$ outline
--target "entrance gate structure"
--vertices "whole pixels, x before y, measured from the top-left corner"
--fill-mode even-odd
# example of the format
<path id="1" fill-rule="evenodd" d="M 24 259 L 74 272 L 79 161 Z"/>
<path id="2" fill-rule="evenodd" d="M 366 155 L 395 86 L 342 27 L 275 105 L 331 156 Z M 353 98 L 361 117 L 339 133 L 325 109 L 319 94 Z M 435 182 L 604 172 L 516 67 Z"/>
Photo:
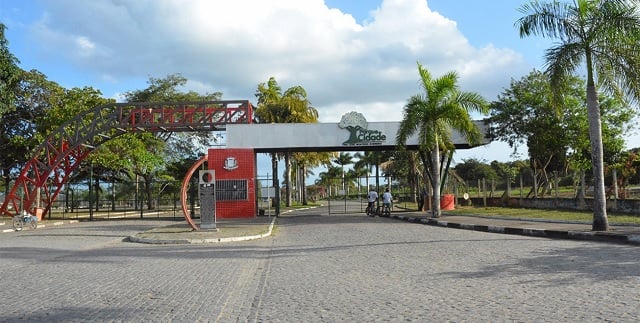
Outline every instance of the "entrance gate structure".
<path id="1" fill-rule="evenodd" d="M 247 149 L 257 153 L 284 152 L 352 151 L 375 150 L 393 150 L 397 148 L 395 140 L 401 122 L 368 122 L 362 114 L 355 112 L 350 112 L 342 116 L 340 123 L 299 123 L 277 124 L 228 124 L 227 129 L 227 147 L 234 147 L 228 149 Z M 450 139 L 457 149 L 467 149 L 472 147 L 460 133 L 453 132 Z M 225 149 L 209 149 L 209 159 L 217 155 L 219 160 L 226 160 L 226 158 L 235 158 Z M 415 135 L 407 139 L 406 148 L 414 150 L 418 148 L 418 137 Z M 475 123 L 481 133 L 487 133 L 487 128 L 484 121 L 476 121 Z M 359 202 L 345 204 L 344 208 L 352 211 L 360 208 Z M 216 174 L 230 172 L 220 168 L 219 164 L 209 163 L 209 167 L 215 167 Z M 484 136 L 480 145 L 486 144 L 490 141 Z M 275 165 L 272 173 L 277 174 L 277 169 Z M 277 193 L 280 187 L 275 185 Z"/>
<path id="2" fill-rule="evenodd" d="M 226 131 L 228 148 L 209 149 L 208 156 L 197 162 L 184 179 L 182 195 L 196 167 L 208 159 L 208 167 L 215 171 L 216 177 L 228 180 L 222 185 L 216 184 L 216 207 L 224 202 L 218 196 L 244 201 L 242 215 L 226 217 L 255 217 L 257 207 L 255 180 L 255 153 L 286 152 L 389 150 L 395 149 L 395 139 L 401 122 L 368 122 L 362 114 L 353 111 L 343 115 L 339 123 L 271 124 L 253 124 L 252 107 L 248 100 L 223 101 L 172 103 L 133 103 L 111 104 L 97 107 L 74 118 L 60 127 L 37 148 L 32 158 L 26 164 L 3 203 L 0 212 L 9 216 L 15 216 L 21 209 L 44 216 L 73 171 L 77 169 L 84 158 L 104 142 L 128 132 L 151 132 L 169 135 L 173 132 L 196 131 Z M 472 148 L 461 134 L 453 132 L 450 139 L 457 149 Z M 407 139 L 407 149 L 418 149 L 418 137 L 414 136 Z M 184 198 L 182 202 L 185 219 L 194 229 L 198 229 L 188 216 Z M 481 133 L 486 133 L 485 121 L 475 121 Z M 273 163 L 273 174 L 277 174 L 277 163 Z M 238 212 L 237 207 L 231 207 L 227 212 Z M 277 193 L 280 185 L 274 185 Z M 487 138 L 480 144 L 489 143 Z M 224 192 L 217 191 L 224 186 Z M 224 212 L 216 213 L 224 217 Z"/>

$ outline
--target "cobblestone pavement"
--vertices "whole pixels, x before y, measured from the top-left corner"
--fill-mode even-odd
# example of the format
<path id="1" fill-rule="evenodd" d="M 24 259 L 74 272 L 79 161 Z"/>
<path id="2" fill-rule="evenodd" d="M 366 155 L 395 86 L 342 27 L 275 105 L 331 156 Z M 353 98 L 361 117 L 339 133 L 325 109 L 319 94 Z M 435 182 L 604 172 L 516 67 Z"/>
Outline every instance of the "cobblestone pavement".
<path id="1" fill-rule="evenodd" d="M 635 246 L 517 236 L 421 225 L 384 218 L 369 218 L 360 214 L 329 216 L 321 209 L 293 212 L 279 218 L 277 227 L 271 237 L 250 241 L 202 245 L 152 245 L 123 242 L 124 238 L 134 233 L 165 225 L 156 221 L 118 221 L 82 223 L 0 235 L 0 271 L 4 274 L 0 285 L 0 321 L 78 321 L 279 322 L 526 321 L 601 321 L 632 322 L 640 318 L 640 248 Z"/>

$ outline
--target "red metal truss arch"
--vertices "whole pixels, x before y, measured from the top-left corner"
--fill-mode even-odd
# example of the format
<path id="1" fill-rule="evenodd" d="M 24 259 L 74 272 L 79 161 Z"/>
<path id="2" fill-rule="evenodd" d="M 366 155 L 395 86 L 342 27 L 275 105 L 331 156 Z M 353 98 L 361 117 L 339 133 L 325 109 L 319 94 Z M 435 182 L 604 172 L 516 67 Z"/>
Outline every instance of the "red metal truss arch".
<path id="1" fill-rule="evenodd" d="M 251 103 L 247 100 L 215 101 L 166 103 L 116 103 L 99 106 L 75 117 L 58 128 L 38 147 L 34 151 L 31 159 L 27 162 L 7 195 L 0 209 L 1 214 L 15 216 L 21 210 L 26 210 L 35 215 L 36 208 L 43 208 L 43 216 L 49 212 L 52 203 L 56 198 L 71 174 L 90 153 L 106 141 L 128 132 L 141 132 L 166 133 L 194 131 L 218 131 L 226 129 L 226 123 L 252 123 L 253 113 Z"/>
<path id="2" fill-rule="evenodd" d="M 181 187 L 181 205 L 185 219 L 192 229 L 194 231 L 198 231 L 199 229 L 189 214 L 187 207 L 187 196 L 188 186 L 192 177 L 196 170 L 208 160 L 208 155 L 206 154 L 202 157 L 191 166 L 184 178 Z"/>

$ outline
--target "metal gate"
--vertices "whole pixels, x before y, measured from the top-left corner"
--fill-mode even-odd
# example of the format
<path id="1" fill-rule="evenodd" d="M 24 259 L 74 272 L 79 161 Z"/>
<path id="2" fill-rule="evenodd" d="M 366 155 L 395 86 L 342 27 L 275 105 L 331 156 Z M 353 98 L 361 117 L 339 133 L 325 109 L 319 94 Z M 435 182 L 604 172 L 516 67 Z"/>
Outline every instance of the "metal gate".
<path id="1" fill-rule="evenodd" d="M 369 188 L 375 189 L 378 193 L 379 198 L 378 200 L 381 204 L 381 197 L 386 188 L 389 188 L 393 196 L 392 212 L 418 211 L 420 208 L 415 202 L 416 198 L 415 193 L 411 194 L 409 188 L 399 185 L 387 177 L 380 176 L 377 180 L 374 176 L 351 179 L 335 178 L 331 180 L 331 184 L 326 188 L 327 196 L 328 214 L 349 214 L 364 213 L 367 206 L 367 199 Z"/>
<path id="2" fill-rule="evenodd" d="M 353 179 L 335 178 L 331 180 L 332 185 L 329 185 L 326 190 L 327 194 L 328 214 L 347 214 L 364 213 L 367 206 L 367 197 L 368 189 L 366 183 L 368 182 L 367 178 L 363 178 Z"/>

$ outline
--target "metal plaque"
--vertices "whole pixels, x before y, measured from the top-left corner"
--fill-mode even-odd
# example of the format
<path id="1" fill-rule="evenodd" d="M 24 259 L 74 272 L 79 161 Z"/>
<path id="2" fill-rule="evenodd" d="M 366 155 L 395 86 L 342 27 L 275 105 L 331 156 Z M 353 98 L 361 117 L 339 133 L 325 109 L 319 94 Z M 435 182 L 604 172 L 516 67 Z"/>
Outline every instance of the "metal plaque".
<path id="1" fill-rule="evenodd" d="M 215 206 L 216 202 L 215 189 L 215 172 L 212 170 L 201 170 L 199 173 L 200 183 L 199 188 L 200 196 L 200 220 L 201 222 L 200 229 L 216 229 L 216 225 Z"/>

